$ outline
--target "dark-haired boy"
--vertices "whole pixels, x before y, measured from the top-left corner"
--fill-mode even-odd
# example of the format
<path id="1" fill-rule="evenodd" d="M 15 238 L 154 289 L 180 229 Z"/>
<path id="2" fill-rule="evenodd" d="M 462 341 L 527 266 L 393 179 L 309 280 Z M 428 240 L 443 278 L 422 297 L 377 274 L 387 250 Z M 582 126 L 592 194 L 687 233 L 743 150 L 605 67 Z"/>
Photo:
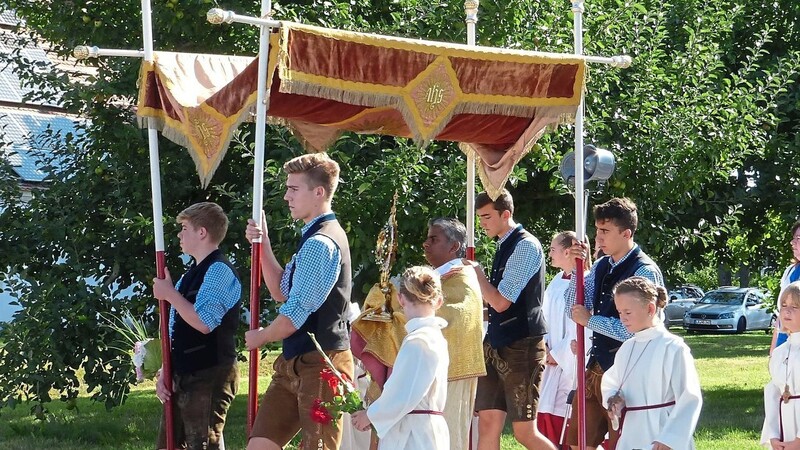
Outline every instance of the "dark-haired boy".
<path id="1" fill-rule="evenodd" d="M 488 280 L 480 267 L 474 264 L 484 302 L 488 304 L 489 320 L 488 332 L 484 344 L 484 355 L 487 375 L 479 378 L 475 408 L 479 417 L 478 450 L 499 449 L 501 435 L 506 419 L 510 419 L 515 439 L 527 449 L 556 449 L 551 442 L 537 430 L 536 419 L 540 387 L 545 358 L 544 335 L 548 332 L 541 307 L 545 285 L 544 254 L 539 240 L 513 220 L 514 205 L 512 195 L 505 189 L 494 201 L 484 192 L 476 197 L 476 209 L 481 226 L 489 237 L 497 239 L 497 247 L 490 276 Z"/>
<path id="2" fill-rule="evenodd" d="M 584 306 L 576 304 L 576 277 L 572 277 L 565 294 L 566 312 L 575 322 L 593 331 L 591 352 L 586 369 L 586 440 L 588 448 L 594 448 L 602 443 L 605 435 L 609 433 L 611 448 L 615 447 L 618 434 L 611 426 L 609 417 L 603 405 L 600 387 L 603 373 L 613 365 L 616 352 L 625 340 L 633 336 L 623 326 L 613 300 L 612 290 L 617 283 L 633 276 L 642 276 L 661 286 L 665 285 L 660 269 L 639 247 L 632 238 L 638 225 L 637 206 L 628 198 L 615 198 L 594 207 L 596 234 L 595 246 L 605 255 L 594 263 L 584 281 Z M 571 257 L 587 259 L 590 251 L 588 244 L 575 241 L 570 250 Z M 577 426 L 570 426 L 566 442 L 576 449 L 578 443 Z M 573 408 L 570 423 L 577 424 L 577 408 Z"/>

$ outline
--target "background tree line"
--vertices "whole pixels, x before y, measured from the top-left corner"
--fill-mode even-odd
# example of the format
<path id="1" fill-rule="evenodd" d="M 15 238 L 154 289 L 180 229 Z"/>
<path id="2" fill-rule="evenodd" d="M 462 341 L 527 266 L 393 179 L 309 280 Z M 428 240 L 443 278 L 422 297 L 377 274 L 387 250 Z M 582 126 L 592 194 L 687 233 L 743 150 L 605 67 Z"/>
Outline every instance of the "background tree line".
<path id="1" fill-rule="evenodd" d="M 793 163 L 798 153 L 799 3 L 778 6 L 763 0 L 595 1 L 586 3 L 585 52 L 594 55 L 630 54 L 635 64 L 624 71 L 594 64 L 588 73 L 586 140 L 615 152 L 618 167 L 606 190 L 592 197 L 593 204 L 613 196 L 628 195 L 639 205 L 641 226 L 635 239 L 655 258 L 673 285 L 721 267 L 783 267 L 789 262 L 788 227 L 798 217 L 800 169 Z M 98 313 L 130 314 L 153 319 L 154 303 L 147 284 L 154 275 L 152 226 L 146 134 L 136 124 L 134 107 L 140 60 L 110 57 L 86 63 L 97 67 L 92 75 L 36 70 L 15 52 L 2 57 L 22 65 L 21 75 L 42 97 L 61 90 L 65 109 L 86 119 L 84 134 L 61 140 L 52 135 L 41 137 L 54 169 L 47 187 L 28 206 L 15 202 L 15 184 L 5 176 L 0 188 L 5 208 L 0 215 L 0 279 L 17 292 L 23 309 L 0 334 L 0 408 L 31 400 L 33 412 L 42 413 L 53 389 L 64 402 L 78 396 L 79 368 L 94 397 L 111 407 L 123 401 L 132 377 L 128 356 L 115 347 L 116 332 L 99 324 Z M 398 190 L 399 254 L 396 270 L 424 260 L 421 247 L 429 217 L 456 216 L 465 221 L 465 158 L 453 143 L 435 142 L 422 151 L 406 140 L 388 137 L 344 135 L 329 152 L 342 166 L 342 181 L 334 206 L 350 237 L 357 292 L 363 294 L 377 279 L 373 251 L 378 231 L 386 219 L 393 193 Z M 163 139 L 160 143 L 168 265 L 173 274 L 182 272 L 174 217 L 184 206 L 197 201 L 213 200 L 230 213 L 231 225 L 224 247 L 246 278 L 249 272 L 249 247 L 243 235 L 244 221 L 250 216 L 253 126 L 242 126 L 209 188 L 202 190 L 187 151 Z M 453 42 L 466 41 L 462 2 L 312 0 L 274 4 L 276 18 L 339 28 Z M 53 2 L 0 0 L 0 7 L 15 10 L 25 22 L 21 32 L 30 39 L 48 40 L 64 59 L 77 44 L 133 49 L 141 47 L 140 5 L 137 1 L 95 0 Z M 562 127 L 545 137 L 513 173 L 509 186 L 519 206 L 515 216 L 546 243 L 554 232 L 573 227 L 573 198 L 556 172 L 561 159 L 573 146 L 572 128 Z M 157 0 L 153 6 L 156 50 L 252 55 L 257 51 L 257 28 L 242 25 L 212 26 L 205 22 L 206 10 L 216 6 L 258 16 L 259 1 Z M 555 52 L 572 53 L 572 14 L 567 1 L 483 0 L 479 9 L 478 44 Z M 268 128 L 264 202 L 274 247 L 285 262 L 295 248 L 296 232 L 283 200 L 281 163 L 303 151 L 285 129 Z M 478 243 L 478 259 L 490 260 L 493 249 L 485 238 Z M 275 314 L 272 304 L 264 301 L 265 314 Z M 133 293 L 120 301 L 121 291 Z"/>

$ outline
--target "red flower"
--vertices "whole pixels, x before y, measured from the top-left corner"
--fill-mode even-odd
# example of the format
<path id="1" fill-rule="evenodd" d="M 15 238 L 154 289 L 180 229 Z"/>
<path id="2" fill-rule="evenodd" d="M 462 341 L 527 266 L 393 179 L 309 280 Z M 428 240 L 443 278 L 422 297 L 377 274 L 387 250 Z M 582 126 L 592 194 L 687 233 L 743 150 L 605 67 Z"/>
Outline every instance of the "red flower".
<path id="1" fill-rule="evenodd" d="M 332 392 L 337 393 L 339 388 L 340 381 L 336 375 L 328 368 L 324 368 L 320 374 L 322 379 L 327 382 Z"/>
<path id="2" fill-rule="evenodd" d="M 322 399 L 315 399 L 311 409 L 311 418 L 314 422 L 326 425 L 330 424 L 332 422 L 333 418 L 328 410 L 322 404 Z"/>

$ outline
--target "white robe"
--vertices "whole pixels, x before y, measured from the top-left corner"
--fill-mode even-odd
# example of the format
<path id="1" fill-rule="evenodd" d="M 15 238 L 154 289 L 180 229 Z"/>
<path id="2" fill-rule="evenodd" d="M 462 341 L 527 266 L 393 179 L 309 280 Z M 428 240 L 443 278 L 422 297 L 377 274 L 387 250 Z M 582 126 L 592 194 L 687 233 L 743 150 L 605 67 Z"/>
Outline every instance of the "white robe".
<path id="1" fill-rule="evenodd" d="M 662 324 L 636 333 L 632 338 L 623 343 L 616 355 L 614 364 L 604 375 L 601 384 L 603 403 L 606 407 L 609 398 L 620 390 L 627 407 L 650 406 L 675 401 L 675 405 L 642 411 L 628 411 L 616 449 L 650 449 L 655 440 L 675 450 L 694 449 L 693 434 L 702 408 L 702 398 L 699 380 L 691 352 L 682 339 L 668 332 Z"/>
<path id="2" fill-rule="evenodd" d="M 440 330 L 448 324 L 445 320 L 437 317 L 423 317 L 409 320 L 406 325 L 407 335 L 403 340 L 391 373 L 380 396 L 367 410 L 367 415 L 375 428 L 379 438 L 379 450 L 449 450 L 449 431 L 444 417 L 440 415 L 420 414 L 407 414 L 413 410 L 443 411 L 446 403 L 449 360 L 447 344 Z"/>
<path id="3" fill-rule="evenodd" d="M 566 302 L 564 296 L 570 280 L 563 278 L 563 270 L 555 276 L 545 290 L 542 311 L 548 327 L 548 333 L 545 337 L 545 342 L 553 359 L 557 362 L 557 366 L 546 365 L 541 382 L 538 412 L 551 414 L 562 417 L 566 416 L 566 401 L 569 391 L 573 389 L 576 372 L 576 357 L 572 352 L 570 345 L 571 341 L 576 339 L 578 325 L 565 314 Z M 592 330 L 584 329 L 585 348 L 589 348 L 589 339 Z"/>
<path id="4" fill-rule="evenodd" d="M 764 389 L 765 418 L 760 442 L 770 449 L 770 438 L 780 438 L 780 430 L 779 407 L 781 412 L 783 424 L 784 441 L 791 441 L 800 437 L 800 399 L 792 399 L 785 405 L 780 398 L 784 391 L 784 387 L 788 384 L 790 395 L 800 395 L 800 333 L 794 333 L 789 335 L 788 341 L 774 349 L 769 362 L 769 370 L 771 379 Z"/>

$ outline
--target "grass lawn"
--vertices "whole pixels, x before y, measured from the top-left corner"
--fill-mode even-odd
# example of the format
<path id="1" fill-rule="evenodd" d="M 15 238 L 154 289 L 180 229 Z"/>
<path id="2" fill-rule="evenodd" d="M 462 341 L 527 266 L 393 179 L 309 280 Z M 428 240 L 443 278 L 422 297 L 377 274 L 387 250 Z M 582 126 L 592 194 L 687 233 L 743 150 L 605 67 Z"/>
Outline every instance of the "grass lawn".
<path id="1" fill-rule="evenodd" d="M 740 335 L 685 335 L 696 359 L 704 394 L 704 405 L 696 436 L 698 450 L 758 449 L 758 439 L 763 418 L 762 388 L 768 380 L 766 352 L 771 338 L 762 332 L 753 332 Z M 79 399 L 76 410 L 67 410 L 64 404 L 55 401 L 48 406 L 51 413 L 47 421 L 38 421 L 28 414 L 28 409 L 23 404 L 14 410 L 0 409 L 0 450 L 28 450 L 50 448 L 62 450 L 117 450 L 152 449 L 160 416 L 160 405 L 154 394 L 154 384 L 149 382 L 134 387 L 131 395 L 123 406 L 107 412 L 102 404 L 95 404 L 86 398 Z M 245 379 L 230 412 L 226 435 L 227 448 L 234 450 L 245 448 L 246 437 L 244 431 L 247 387 Z M 520 448 L 506 429 L 502 449 L 507 450 Z M 260 392 L 266 387 L 269 378 L 265 375 L 259 379 Z M 270 366 L 264 362 L 262 373 L 266 374 Z M 242 365 L 244 375 L 248 366 Z M 682 331 L 672 330 L 682 335 Z"/>

